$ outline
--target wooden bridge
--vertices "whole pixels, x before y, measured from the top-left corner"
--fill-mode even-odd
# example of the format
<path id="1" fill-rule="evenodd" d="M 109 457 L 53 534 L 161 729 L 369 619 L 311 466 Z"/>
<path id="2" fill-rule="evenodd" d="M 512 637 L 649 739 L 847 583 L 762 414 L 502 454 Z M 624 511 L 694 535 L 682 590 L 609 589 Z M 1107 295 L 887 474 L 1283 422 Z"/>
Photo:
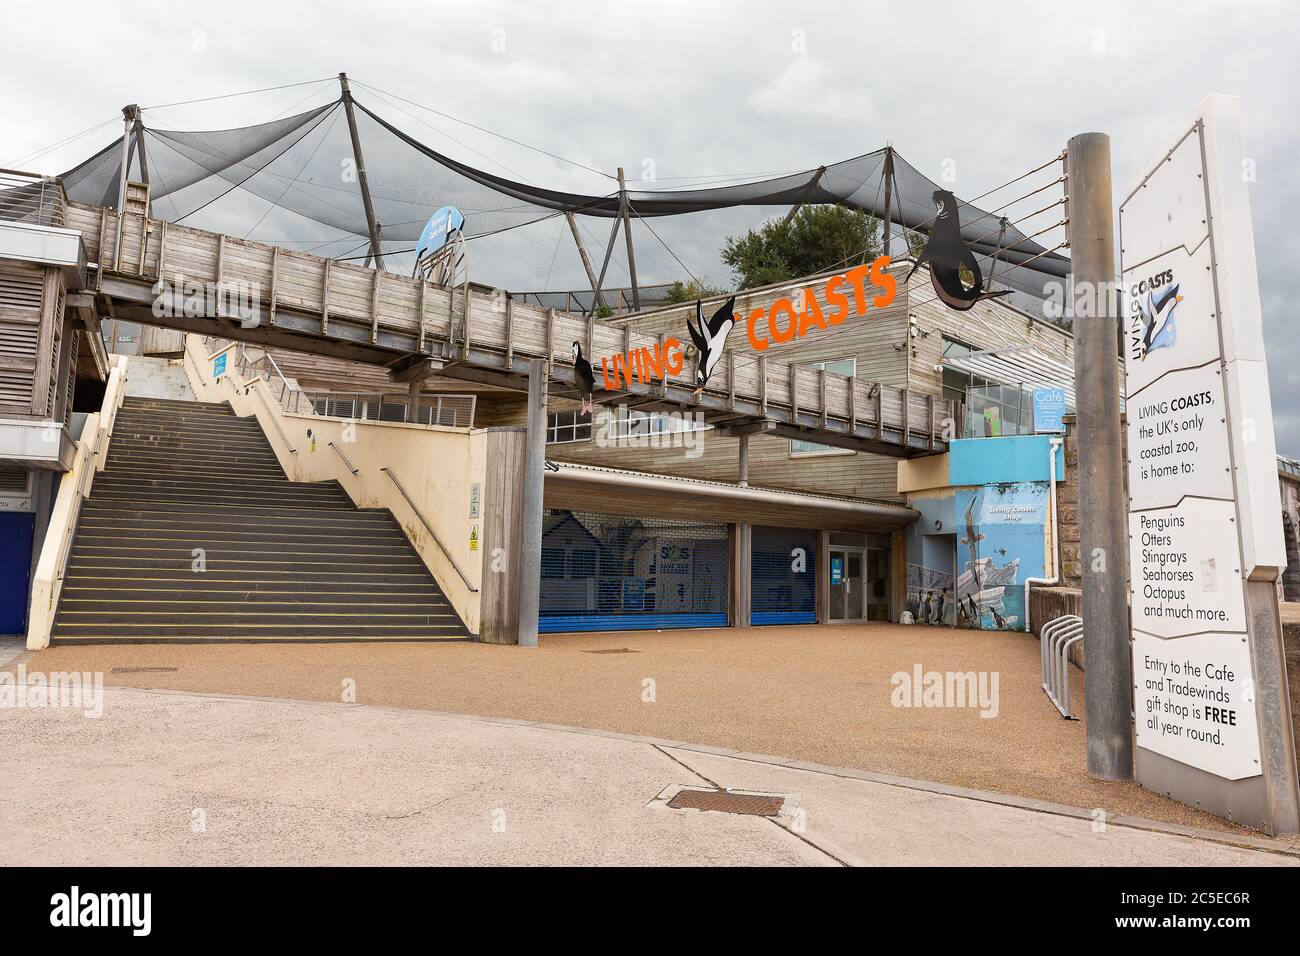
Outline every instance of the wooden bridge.
<path id="1" fill-rule="evenodd" d="M 552 393 L 575 395 L 570 344 L 579 340 L 600 376 L 600 357 L 663 345 L 663 338 L 511 299 L 506 293 L 470 284 L 449 288 L 379 270 L 154 219 L 142 213 L 67 202 L 65 227 L 80 231 L 90 264 L 86 290 L 69 296 L 68 304 L 89 324 L 113 318 L 385 366 L 396 381 L 413 381 L 436 375 L 526 391 L 528 359 L 546 359 Z M 955 403 L 888 386 L 733 352 L 727 355 L 701 394 L 693 386 L 694 361 L 688 359 L 679 373 L 596 395 L 600 403 L 622 402 L 630 407 L 700 413 L 708 423 L 741 434 L 757 432 L 900 457 L 942 452 L 959 413 Z M 186 308 L 186 284 L 194 288 L 243 290 L 252 305 L 243 322 L 208 307 Z"/>

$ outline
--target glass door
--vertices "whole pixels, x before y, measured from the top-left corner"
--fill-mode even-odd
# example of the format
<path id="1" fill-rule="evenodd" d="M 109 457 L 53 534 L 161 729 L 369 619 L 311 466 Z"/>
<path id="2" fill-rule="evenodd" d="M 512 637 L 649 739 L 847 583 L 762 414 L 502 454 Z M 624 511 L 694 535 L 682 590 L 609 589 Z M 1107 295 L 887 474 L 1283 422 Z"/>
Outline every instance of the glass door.
<path id="1" fill-rule="evenodd" d="M 830 601 L 829 620 L 842 622 L 862 620 L 866 606 L 865 556 L 862 549 L 831 547 L 830 552 Z"/>

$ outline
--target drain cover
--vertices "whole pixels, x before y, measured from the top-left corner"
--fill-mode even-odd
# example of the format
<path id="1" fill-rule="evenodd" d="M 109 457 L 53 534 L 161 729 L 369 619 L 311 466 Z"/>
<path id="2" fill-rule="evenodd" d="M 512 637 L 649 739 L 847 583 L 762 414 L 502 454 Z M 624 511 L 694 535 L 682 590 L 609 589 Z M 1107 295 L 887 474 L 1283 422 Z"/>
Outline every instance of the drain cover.
<path id="1" fill-rule="evenodd" d="M 583 653 L 594 654 L 614 654 L 637 653 L 639 652 L 628 648 L 606 648 L 604 649 L 595 649 L 582 651 Z"/>
<path id="2" fill-rule="evenodd" d="M 708 790 L 682 789 L 669 801 L 668 806 L 673 809 L 692 809 L 769 817 L 778 816 L 784 802 L 784 797 L 739 793 L 723 790 Z"/>
<path id="3" fill-rule="evenodd" d="M 110 672 L 114 674 L 160 673 L 178 671 L 177 667 L 115 667 Z"/>

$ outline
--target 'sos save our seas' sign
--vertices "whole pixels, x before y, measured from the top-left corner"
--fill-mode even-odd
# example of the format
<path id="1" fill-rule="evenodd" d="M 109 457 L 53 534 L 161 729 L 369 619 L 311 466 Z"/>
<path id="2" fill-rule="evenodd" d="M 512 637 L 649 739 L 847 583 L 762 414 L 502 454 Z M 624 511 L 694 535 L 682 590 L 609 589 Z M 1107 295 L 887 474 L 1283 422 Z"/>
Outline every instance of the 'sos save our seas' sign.
<path id="1" fill-rule="evenodd" d="M 1237 99 L 1211 95 L 1146 170 L 1119 207 L 1125 356 L 1134 704 L 1137 746 L 1230 781 L 1261 774 L 1259 737 L 1244 582 L 1259 569 L 1285 568 L 1273 428 Z"/>

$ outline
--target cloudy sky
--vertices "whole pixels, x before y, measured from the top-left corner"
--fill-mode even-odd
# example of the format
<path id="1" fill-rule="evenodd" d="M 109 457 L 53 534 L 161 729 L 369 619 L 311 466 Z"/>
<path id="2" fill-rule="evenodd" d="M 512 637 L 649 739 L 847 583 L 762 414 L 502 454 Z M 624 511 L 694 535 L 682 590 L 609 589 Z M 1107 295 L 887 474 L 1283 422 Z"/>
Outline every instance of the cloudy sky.
<path id="1" fill-rule="evenodd" d="M 1117 191 L 1122 191 L 1206 93 L 1241 96 L 1247 155 L 1257 162 L 1251 189 L 1279 451 L 1300 458 L 1300 338 L 1289 329 L 1300 289 L 1300 239 L 1291 221 L 1300 213 L 1300 133 L 1294 91 L 1300 87 L 1300 13 L 1284 3 L 865 3 L 660 1 L 654 4 L 506 2 L 443 4 L 228 2 L 218 3 L 48 3 L 34 16 L 8 18 L 0 42 L 0 165 L 60 173 L 115 138 L 119 128 L 111 122 L 60 149 L 33 154 L 70 135 L 114 119 L 125 102 L 145 105 L 147 122 L 186 130 L 241 126 L 327 102 L 337 94 L 329 83 L 174 107 L 162 104 L 331 77 L 343 69 L 360 81 L 600 170 L 639 169 L 651 158 L 662 185 L 703 177 L 808 169 L 889 144 L 932 179 L 950 168 L 958 196 L 974 196 L 1055 155 L 1072 133 L 1097 129 L 1111 134 Z M 541 185 L 600 191 L 595 174 L 447 120 L 424 124 L 390 113 L 392 120 L 436 149 L 481 166 L 479 153 Z M 535 243 L 566 280 L 581 268 L 553 222 Z"/>

